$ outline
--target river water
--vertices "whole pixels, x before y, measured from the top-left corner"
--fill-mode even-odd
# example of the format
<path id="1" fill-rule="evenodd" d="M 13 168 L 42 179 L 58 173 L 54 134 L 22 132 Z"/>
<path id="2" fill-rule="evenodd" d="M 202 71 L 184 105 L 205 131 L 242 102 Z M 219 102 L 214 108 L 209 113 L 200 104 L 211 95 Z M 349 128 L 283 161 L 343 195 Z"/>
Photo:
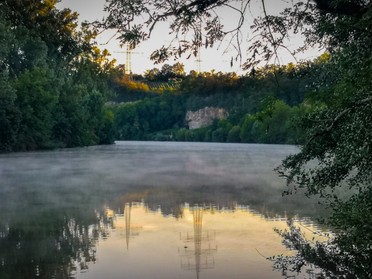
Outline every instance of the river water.
<path id="1" fill-rule="evenodd" d="M 294 253 L 283 246 L 281 238 L 273 229 L 286 229 L 286 220 L 290 217 L 312 232 L 319 229 L 312 221 L 319 213 L 318 205 L 302 195 L 281 197 L 286 184 L 272 171 L 288 155 L 298 152 L 297 147 L 285 145 L 266 145 L 198 143 L 136 142 L 118 142 L 114 145 L 37 152 L 0 154 L 0 278 L 87 278 L 91 279 L 112 278 L 160 278 L 164 279 L 179 278 L 215 279 L 224 278 L 283 278 L 282 273 L 272 269 L 272 263 L 265 258 L 280 254 L 289 255 Z"/>

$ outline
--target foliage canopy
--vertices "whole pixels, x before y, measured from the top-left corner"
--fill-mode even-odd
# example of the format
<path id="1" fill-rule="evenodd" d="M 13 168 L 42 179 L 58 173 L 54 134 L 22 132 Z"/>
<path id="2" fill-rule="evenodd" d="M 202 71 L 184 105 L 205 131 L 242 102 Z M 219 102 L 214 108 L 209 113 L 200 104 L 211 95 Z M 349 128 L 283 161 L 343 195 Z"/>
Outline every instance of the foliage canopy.
<path id="1" fill-rule="evenodd" d="M 103 143 L 111 143 L 113 139 L 112 125 L 113 119 L 104 104 L 109 94 L 107 83 L 107 76 L 112 68 L 112 63 L 107 59 L 108 53 L 94 48 L 91 40 L 95 35 L 87 26 L 77 29 L 77 14 L 67 9 L 61 10 L 56 9 L 57 0 L 40 1 L 36 0 L 20 1 L 6 1 L 0 1 L 0 151 L 9 151 L 28 150 L 59 147 L 69 147 Z"/>

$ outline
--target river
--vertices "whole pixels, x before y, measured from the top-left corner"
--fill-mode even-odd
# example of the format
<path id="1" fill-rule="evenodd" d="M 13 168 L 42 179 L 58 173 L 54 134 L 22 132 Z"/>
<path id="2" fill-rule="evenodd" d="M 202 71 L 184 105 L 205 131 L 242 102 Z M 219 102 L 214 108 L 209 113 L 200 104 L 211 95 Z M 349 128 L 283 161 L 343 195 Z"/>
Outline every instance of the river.
<path id="1" fill-rule="evenodd" d="M 0 278 L 86 278 L 90 279 L 113 278 L 160 278 L 164 279 L 179 278 L 215 279 L 224 278 L 283 278 L 282 273 L 272 269 L 272 263 L 265 258 L 280 254 L 289 255 L 295 253 L 283 246 L 281 238 L 273 229 L 285 229 L 287 219 L 291 218 L 312 232 L 320 229 L 312 220 L 321 213 L 318 204 L 300 194 L 282 197 L 285 183 L 273 170 L 287 155 L 299 152 L 296 146 L 239 144 L 147 142 L 117 142 L 113 145 L 23 153 L 0 154 Z"/>

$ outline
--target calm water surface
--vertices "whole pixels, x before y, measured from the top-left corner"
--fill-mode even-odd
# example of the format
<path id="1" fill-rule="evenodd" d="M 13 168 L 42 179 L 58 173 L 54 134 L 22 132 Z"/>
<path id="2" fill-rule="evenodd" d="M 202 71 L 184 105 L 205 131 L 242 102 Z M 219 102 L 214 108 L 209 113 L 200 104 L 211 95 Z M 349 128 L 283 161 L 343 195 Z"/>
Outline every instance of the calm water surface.
<path id="1" fill-rule="evenodd" d="M 293 218 L 312 231 L 319 229 L 312 223 L 312 217 L 318 214 L 318 206 L 300 195 L 288 197 L 280 196 L 286 184 L 272 171 L 285 157 L 298 151 L 295 146 L 191 143 L 118 142 L 114 145 L 52 151 L 6 154 L 0 155 L 0 278 L 129 278 L 133 279 L 158 278 L 201 278 L 205 279 L 234 278 L 283 278 L 280 272 L 273 271 L 271 262 L 264 258 L 280 254 L 289 255 L 293 254 L 283 246 L 281 237 L 274 232 L 274 228 L 285 229 L 287 218 Z"/>

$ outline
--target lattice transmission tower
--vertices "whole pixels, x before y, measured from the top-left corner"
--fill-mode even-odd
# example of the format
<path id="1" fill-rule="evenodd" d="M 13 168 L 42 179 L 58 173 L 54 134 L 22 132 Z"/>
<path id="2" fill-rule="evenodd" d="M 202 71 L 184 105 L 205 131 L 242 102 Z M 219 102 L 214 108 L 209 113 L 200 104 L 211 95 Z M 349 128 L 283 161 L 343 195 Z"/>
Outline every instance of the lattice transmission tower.
<path id="1" fill-rule="evenodd" d="M 133 48 L 131 48 L 130 44 L 126 44 L 125 47 L 125 51 L 117 51 L 114 53 L 123 53 L 126 55 L 125 60 L 124 70 L 124 74 L 130 77 L 132 76 L 132 55 L 135 54 L 143 54 L 143 52 L 135 52 Z"/>

